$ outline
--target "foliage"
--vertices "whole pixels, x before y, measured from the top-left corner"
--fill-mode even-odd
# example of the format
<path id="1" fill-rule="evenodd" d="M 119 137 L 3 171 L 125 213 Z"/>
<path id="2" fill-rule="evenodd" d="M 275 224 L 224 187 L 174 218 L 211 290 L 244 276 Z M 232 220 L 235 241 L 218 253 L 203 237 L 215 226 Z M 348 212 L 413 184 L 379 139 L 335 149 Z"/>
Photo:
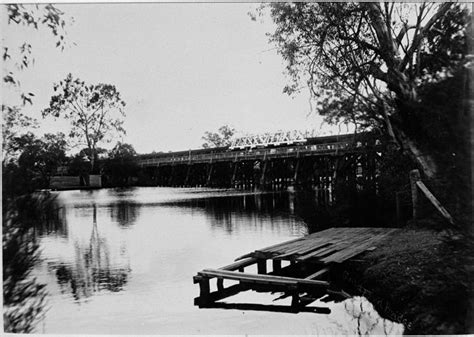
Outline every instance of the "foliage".
<path id="1" fill-rule="evenodd" d="M 12 107 L 2 106 L 2 113 L 3 118 L 2 129 L 2 162 L 4 163 L 14 158 L 18 153 L 19 148 L 15 148 L 14 140 L 18 138 L 19 134 L 30 127 L 36 127 L 37 122 L 32 118 L 21 113 L 20 109 L 17 107 Z"/>
<path id="2" fill-rule="evenodd" d="M 30 67 L 34 64 L 33 46 L 27 41 L 22 41 L 17 45 L 7 45 L 4 38 L 2 40 L 3 59 L 2 74 L 3 87 L 13 89 L 18 91 L 19 105 L 15 105 L 16 103 L 3 100 L 1 105 L 2 115 L 2 126 L 3 136 L 2 143 L 3 149 L 2 153 L 4 162 L 16 154 L 11 153 L 10 143 L 14 137 L 18 136 L 19 130 L 23 131 L 27 128 L 36 126 L 36 120 L 22 113 L 20 107 L 27 104 L 32 104 L 34 93 L 21 91 L 21 84 L 18 78 L 18 72 L 26 69 Z M 38 30 L 42 27 L 48 29 L 56 39 L 56 48 L 64 49 L 66 45 L 66 22 L 64 19 L 64 13 L 51 4 L 41 5 L 9 4 L 2 6 L 5 11 L 8 25 L 23 26 Z"/>
<path id="3" fill-rule="evenodd" d="M 13 138 L 10 145 L 12 151 L 19 153 L 17 162 L 12 160 L 3 166 L 3 190 L 4 196 L 9 195 L 11 196 L 24 193 L 31 192 L 39 188 L 47 188 L 49 185 L 49 180 L 59 166 L 66 161 L 66 144 L 65 135 L 61 133 L 53 134 L 45 134 L 42 138 L 38 138 L 30 132 L 26 134 Z"/>
<path id="4" fill-rule="evenodd" d="M 38 139 L 25 131 L 36 125 L 36 121 L 21 112 L 21 107 L 27 104 L 32 104 L 34 93 L 22 91 L 18 73 L 34 65 L 34 47 L 27 41 L 16 41 L 11 45 L 6 44 L 7 39 L 2 39 L 2 90 L 13 90 L 19 102 L 10 102 L 3 100 L 1 105 L 2 117 L 2 224 L 3 268 L 3 311 L 4 331 L 14 333 L 30 333 L 43 312 L 46 293 L 43 285 L 39 284 L 30 274 L 39 257 L 34 226 L 44 220 L 43 216 L 50 209 L 51 201 L 50 196 L 24 195 L 39 187 L 45 187 L 45 181 L 58 163 L 65 158 L 65 146 L 64 135 L 45 135 L 43 139 Z M 39 5 L 8 4 L 2 6 L 8 19 L 8 25 L 26 26 L 38 31 L 41 27 L 49 29 L 55 37 L 57 48 L 64 49 L 66 40 L 64 13 L 51 4 Z"/>
<path id="5" fill-rule="evenodd" d="M 109 157 L 104 164 L 104 172 L 108 178 L 107 184 L 114 186 L 124 186 L 128 185 L 130 177 L 137 176 L 139 167 L 136 163 L 135 158 L 137 154 L 132 145 L 124 143 L 118 142 L 114 148 L 109 152 Z"/>
<path id="6" fill-rule="evenodd" d="M 203 148 L 218 147 L 226 146 L 230 145 L 231 139 L 235 133 L 235 129 L 227 125 L 223 125 L 216 132 L 212 132 L 206 131 L 204 136 L 202 138 L 205 142 L 202 146 Z"/>
<path id="7" fill-rule="evenodd" d="M 35 235 L 35 226 L 45 220 L 45 214 L 52 211 L 53 200 L 49 195 L 41 194 L 39 195 L 27 195 L 15 198 L 4 204 L 2 216 L 3 276 L 3 310 L 4 331 L 12 333 L 28 333 L 32 331 L 44 311 L 46 292 L 44 285 L 38 283 L 36 279 L 31 276 L 31 271 L 39 260 L 38 244 Z"/>
<path id="8" fill-rule="evenodd" d="M 269 5 L 271 17 L 276 24 L 276 30 L 270 36 L 270 40 L 277 45 L 279 52 L 287 62 L 287 70 L 292 82 L 283 90 L 290 94 L 300 90 L 304 83 L 309 88 L 318 110 L 329 122 L 352 122 L 362 128 L 377 127 L 382 129 L 424 169 L 426 174 L 431 177 L 437 172 L 436 162 L 427 151 L 422 151 L 420 141 L 424 136 L 416 133 L 419 127 L 416 117 L 422 104 L 420 90 L 424 85 L 446 79 L 466 63 L 466 29 L 468 21 L 468 12 L 465 5 L 450 3 L 339 3 L 273 3 Z"/>
<path id="9" fill-rule="evenodd" d="M 37 30 L 43 27 L 48 29 L 54 35 L 56 42 L 56 47 L 62 50 L 66 47 L 66 33 L 65 29 L 66 23 L 64 19 L 64 13 L 51 4 L 41 5 L 7 4 L 4 8 L 8 17 L 7 24 L 12 25 L 25 26 Z M 7 85 L 12 85 L 19 88 L 20 84 L 14 69 L 21 71 L 29 67 L 34 63 L 33 51 L 33 47 L 28 41 L 22 41 L 19 46 L 11 46 L 5 45 L 3 40 L 2 46 L 3 52 L 2 58 L 4 63 L 3 72 L 3 83 Z M 32 102 L 33 93 L 21 93 L 21 99 L 23 104 Z"/>
<path id="10" fill-rule="evenodd" d="M 125 104 L 115 86 L 108 84 L 104 84 L 88 85 L 83 81 L 78 78 L 73 78 L 71 73 L 65 79 L 54 85 L 55 94 L 50 101 L 49 107 L 43 110 L 43 116 L 52 116 L 55 118 L 63 118 L 71 122 L 71 128 L 69 136 L 79 144 L 85 145 L 89 150 L 88 157 L 94 170 L 95 159 L 98 145 L 103 142 L 109 142 L 113 139 L 115 135 L 126 134 L 123 126 L 124 108 Z"/>

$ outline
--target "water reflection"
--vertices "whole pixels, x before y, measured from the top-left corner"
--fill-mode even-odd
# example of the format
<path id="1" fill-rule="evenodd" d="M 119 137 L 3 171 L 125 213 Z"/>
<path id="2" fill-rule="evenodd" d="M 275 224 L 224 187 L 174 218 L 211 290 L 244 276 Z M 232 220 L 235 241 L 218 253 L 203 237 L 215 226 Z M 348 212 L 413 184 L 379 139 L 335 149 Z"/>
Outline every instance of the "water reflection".
<path id="1" fill-rule="evenodd" d="M 211 308 L 215 308 L 232 310 L 238 310 L 247 311 L 247 310 L 256 311 L 273 312 L 290 313 L 295 314 L 296 312 L 288 305 L 275 305 L 248 303 L 235 303 L 219 302 L 215 302 L 208 307 Z M 306 306 L 298 308 L 298 312 L 302 312 L 320 314 L 330 314 L 331 310 L 326 307 Z"/>
<path id="2" fill-rule="evenodd" d="M 213 334 L 234 333 L 312 333 L 315 325 L 326 325 L 336 329 L 336 333 L 342 331 L 353 333 L 353 327 L 339 328 L 341 314 L 350 315 L 343 306 L 338 307 L 333 304 L 304 308 L 308 312 L 326 313 L 326 315 L 289 315 L 287 306 L 261 302 L 254 292 L 241 294 L 240 303 L 218 303 L 219 308 L 236 310 L 200 310 L 192 304 L 198 290 L 192 282 L 192 276 L 204 267 L 217 267 L 227 264 L 235 258 L 258 248 L 285 241 L 323 228 L 327 225 L 321 221 L 311 195 L 280 193 L 252 193 L 228 190 L 152 188 L 136 188 L 119 190 L 105 189 L 92 192 L 68 191 L 58 193 L 58 211 L 49 225 L 38 228 L 44 262 L 39 265 L 36 272 L 47 284 L 51 306 L 42 325 L 45 333 L 154 333 L 185 334 L 208 333 Z M 346 322 L 357 327 L 357 321 Z"/>
<path id="3" fill-rule="evenodd" d="M 128 276 L 131 270 L 129 263 L 117 263 L 111 255 L 111 248 L 105 235 L 100 232 L 97 219 L 97 208 L 95 204 L 92 207 L 92 227 L 89 238 L 88 243 L 84 244 L 78 237 L 74 237 L 74 255 L 73 262 L 69 261 L 65 261 L 49 262 L 48 268 L 56 277 L 62 293 L 70 292 L 76 302 L 80 302 L 81 299 L 87 299 L 97 292 L 106 291 L 115 292 L 122 291 L 128 280 Z M 111 217 L 117 216 L 119 224 L 123 224 L 128 219 L 130 219 L 130 212 L 126 211 L 112 212 Z M 120 254 L 123 261 L 127 261 L 127 249 L 125 245 L 121 245 Z M 124 204 L 116 206 L 118 210 L 122 209 L 126 206 Z"/>
<path id="4" fill-rule="evenodd" d="M 311 230 L 321 229 L 322 224 L 317 224 L 320 226 L 309 226 L 305 224 L 303 219 L 316 211 L 310 208 L 300 207 L 295 212 L 295 206 L 298 202 L 294 194 L 284 193 L 279 193 L 257 193 L 248 195 L 227 197 L 228 198 L 214 198 L 183 200 L 166 203 L 166 205 L 183 208 L 189 208 L 195 210 L 201 210 L 208 221 L 212 230 L 223 230 L 230 235 L 235 231 L 259 231 L 270 228 L 274 231 L 285 231 L 289 230 L 292 236 L 300 236 L 308 234 Z"/>
<path id="5" fill-rule="evenodd" d="M 68 231 L 66 209 L 60 206 L 56 203 L 54 203 L 54 206 L 49 209 L 45 218 L 41 221 L 35 222 L 34 227 L 35 235 L 42 236 L 54 236 L 64 238 L 68 238 Z"/>
<path id="6" fill-rule="evenodd" d="M 129 227 L 133 226 L 139 214 L 140 209 L 140 205 L 127 201 L 121 201 L 117 203 L 110 206 L 110 215 L 111 219 L 115 222 L 121 227 Z"/>

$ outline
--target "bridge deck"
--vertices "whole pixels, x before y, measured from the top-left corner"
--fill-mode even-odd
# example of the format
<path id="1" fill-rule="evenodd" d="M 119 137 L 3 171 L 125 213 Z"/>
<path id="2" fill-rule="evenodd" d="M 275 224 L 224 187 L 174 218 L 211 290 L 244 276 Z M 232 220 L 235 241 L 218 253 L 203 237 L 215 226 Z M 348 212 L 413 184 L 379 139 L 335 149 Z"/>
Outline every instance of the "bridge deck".
<path id="1" fill-rule="evenodd" d="M 395 233 L 399 229 L 383 228 L 331 228 L 326 230 L 257 250 L 238 258 L 236 262 L 218 269 L 204 269 L 194 277 L 194 282 L 200 284 L 200 295 L 194 302 L 201 307 L 212 307 L 213 302 L 246 290 L 253 289 L 273 292 L 282 291 L 292 296 L 292 310 L 297 311 L 302 308 L 299 294 L 305 292 L 309 294 L 316 293 L 320 295 L 329 294 L 344 294 L 333 290 L 330 281 L 320 280 L 328 275 L 335 264 L 339 264 L 375 247 L 384 238 Z M 258 273 L 244 273 L 244 268 L 257 263 Z M 225 279 L 239 281 L 239 284 L 224 289 L 223 283 Z M 210 293 L 209 280 L 217 278 L 217 291 Z M 267 260 L 272 260 L 273 271 L 267 274 Z M 290 261 L 290 265 L 284 268 L 280 265 L 282 260 Z"/>
<path id="2" fill-rule="evenodd" d="M 296 145 L 277 148 L 263 148 L 232 150 L 217 150 L 202 154 L 193 152 L 185 153 L 180 152 L 176 153 L 160 154 L 152 158 L 138 158 L 138 164 L 143 167 L 146 166 L 151 166 L 177 164 L 186 164 L 207 163 L 246 160 L 262 160 L 276 158 L 282 158 L 301 157 L 319 155 L 326 155 L 330 154 L 334 155 L 341 154 L 348 152 L 353 153 L 366 151 L 365 146 L 352 143 L 348 141 L 339 142 L 324 144 L 318 144 Z M 372 145 L 376 148 L 380 148 L 380 145 Z"/>

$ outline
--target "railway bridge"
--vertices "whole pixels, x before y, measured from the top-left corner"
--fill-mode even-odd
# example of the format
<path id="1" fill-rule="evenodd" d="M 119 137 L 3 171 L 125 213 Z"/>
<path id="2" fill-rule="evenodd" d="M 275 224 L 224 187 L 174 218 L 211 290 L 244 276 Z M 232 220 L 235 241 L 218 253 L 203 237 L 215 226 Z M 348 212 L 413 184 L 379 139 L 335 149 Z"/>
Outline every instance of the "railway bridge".
<path id="1" fill-rule="evenodd" d="M 378 160 L 383 154 L 383 145 L 374 133 L 363 133 L 332 136 L 292 139 L 288 137 L 281 142 L 260 143 L 254 140 L 235 142 L 232 146 L 215 148 L 142 155 L 138 157 L 138 163 L 150 184 L 156 186 L 193 187 L 221 187 L 225 188 L 260 189 L 312 188 L 321 194 L 321 199 L 329 202 L 334 199 L 335 186 L 339 184 L 365 190 L 375 190 L 378 171 Z"/>

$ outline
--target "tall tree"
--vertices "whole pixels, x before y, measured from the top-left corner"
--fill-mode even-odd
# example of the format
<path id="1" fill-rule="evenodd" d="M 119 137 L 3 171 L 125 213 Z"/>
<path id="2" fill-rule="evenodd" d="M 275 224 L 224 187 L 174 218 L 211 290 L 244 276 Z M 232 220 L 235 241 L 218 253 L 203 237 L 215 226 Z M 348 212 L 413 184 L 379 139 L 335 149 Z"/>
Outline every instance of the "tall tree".
<path id="1" fill-rule="evenodd" d="M 223 125 L 216 132 L 212 132 L 206 131 L 204 136 L 202 138 L 205 142 L 202 146 L 203 148 L 218 147 L 226 146 L 230 145 L 231 139 L 235 132 L 234 128 L 227 125 Z"/>
<path id="2" fill-rule="evenodd" d="M 418 163 L 428 177 L 434 177 L 438 172 L 438 164 L 422 130 L 425 115 L 431 113 L 424 110 L 421 92 L 426 85 L 441 81 L 451 76 L 466 63 L 466 28 L 470 17 L 465 5 L 452 3 L 396 3 L 362 2 L 358 3 L 274 3 L 270 5 L 270 14 L 276 25 L 276 30 L 270 34 L 270 40 L 276 44 L 279 52 L 287 62 L 287 71 L 292 81 L 283 91 L 292 94 L 305 86 L 309 88 L 318 110 L 330 122 L 342 120 L 352 122 L 361 127 L 377 126 L 381 128 Z"/>
<path id="3" fill-rule="evenodd" d="M 71 73 L 65 79 L 54 85 L 54 90 L 56 94 L 51 97 L 49 107 L 43 110 L 43 117 L 48 116 L 52 116 L 56 118 L 63 118 L 70 121 L 71 125 L 69 136 L 78 144 L 86 145 L 89 150 L 87 155 L 91 163 L 93 171 L 95 168 L 95 161 L 98 144 L 112 141 L 116 135 L 126 134 L 123 125 L 125 114 L 124 109 L 125 103 L 121 98 L 120 94 L 114 85 L 106 84 L 87 85 L 86 83 L 78 78 L 73 78 Z"/>

